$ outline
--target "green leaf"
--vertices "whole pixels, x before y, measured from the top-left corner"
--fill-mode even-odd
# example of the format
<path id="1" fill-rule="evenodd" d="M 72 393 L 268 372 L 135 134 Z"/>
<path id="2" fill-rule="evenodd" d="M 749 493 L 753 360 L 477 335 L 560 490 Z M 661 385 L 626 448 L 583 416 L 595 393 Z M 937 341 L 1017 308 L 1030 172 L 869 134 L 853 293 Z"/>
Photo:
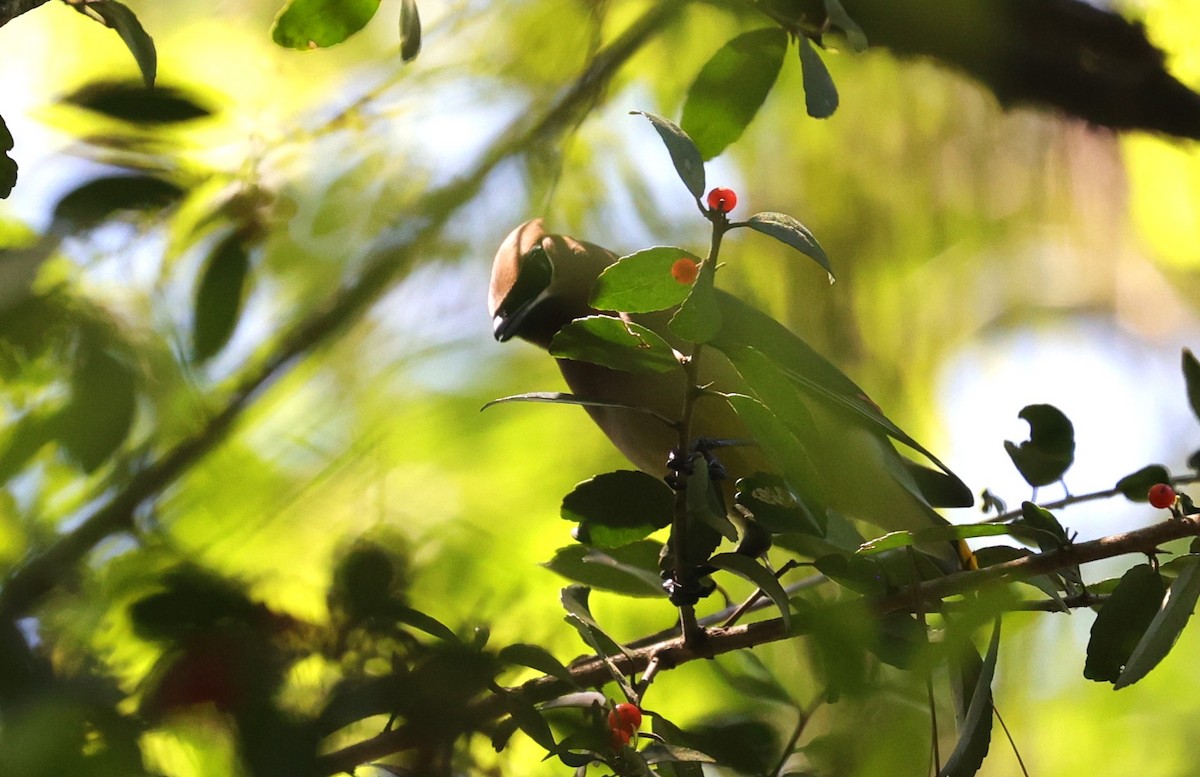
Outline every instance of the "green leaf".
<path id="1" fill-rule="evenodd" d="M 715 290 L 715 263 L 706 260 L 700 264 L 699 273 L 686 298 L 669 323 L 669 330 L 677 336 L 692 343 L 702 343 L 710 341 L 719 333 L 722 325 L 722 316 Z"/>
<path id="2" fill-rule="evenodd" d="M 727 42 L 704 66 L 689 89 L 682 116 L 681 125 L 694 141 L 704 161 L 713 158 L 740 137 L 761 106 L 776 80 L 786 53 L 788 37 L 787 32 L 778 26 L 745 32 Z"/>
<path id="3" fill-rule="evenodd" d="M 1158 484 L 1171 484 L 1170 471 L 1163 465 L 1154 464 L 1145 467 L 1120 479 L 1115 486 L 1129 501 L 1144 503 L 1148 501 L 1148 492 L 1151 487 Z"/>
<path id="4" fill-rule="evenodd" d="M 583 545 L 575 544 L 559 549 L 551 560 L 543 564 L 546 568 L 567 579 L 593 588 L 635 597 L 665 597 L 658 571 L 661 543 L 650 540 L 643 540 L 621 547 L 603 551 Z"/>
<path id="5" fill-rule="evenodd" d="M 1023 501 L 1022 506 L 1022 523 L 1016 522 L 1010 527 L 1010 533 L 1020 539 L 1031 540 L 1043 551 L 1053 551 L 1070 543 L 1067 533 L 1055 516 L 1049 511 L 1030 501 Z M 1025 526 L 1031 528 L 1032 532 L 1025 530 Z"/>
<path id="6" fill-rule="evenodd" d="M 1200 556 L 1189 555 L 1182 558 L 1177 576 L 1168 589 L 1164 602 L 1130 656 L 1114 685 L 1114 691 L 1131 685 L 1144 677 L 1165 658 L 1175 644 L 1191 616 L 1200 597 Z"/>
<path id="7" fill-rule="evenodd" d="M 1052 551 L 1071 544 L 1071 539 L 1056 517 L 1049 511 L 1029 501 L 1024 501 L 1022 505 L 1022 518 L 1012 522 L 1009 526 L 1011 535 L 1024 542 L 1031 542 L 1044 552 Z M 1070 565 L 1060 569 L 1057 574 L 1064 584 L 1069 594 L 1074 595 L 1084 592 L 1079 565 Z"/>
<path id="8" fill-rule="evenodd" d="M 991 687 L 997 662 L 1000 632 L 1000 618 L 996 617 L 988 649 L 982 663 L 978 668 L 978 673 L 961 727 L 958 742 L 937 777 L 970 777 L 977 773 L 989 749 L 992 725 L 993 699 Z"/>
<path id="9" fill-rule="evenodd" d="M 921 494 L 932 507 L 970 507 L 974 505 L 974 495 L 970 488 L 955 476 L 922 465 L 908 459 L 904 459 L 905 469 L 912 478 Z"/>
<path id="10" fill-rule="evenodd" d="M 994 565 L 1018 559 L 1028 558 L 1034 555 L 1031 550 L 1006 545 L 985 547 L 974 550 L 974 555 L 980 568 Z M 1056 576 L 1045 574 L 1023 579 L 1019 582 L 1039 589 L 1058 605 L 1059 611 L 1064 612 L 1070 612 L 1060 593 L 1063 587 Z"/>
<path id="11" fill-rule="evenodd" d="M 1009 526 L 993 524 L 969 524 L 936 526 L 910 531 L 893 531 L 865 543 L 856 551 L 861 554 L 871 554 L 886 550 L 914 545 L 929 545 L 941 542 L 951 542 L 968 538 L 1010 534 Z"/>
<path id="12" fill-rule="evenodd" d="M 595 476 L 578 484 L 562 501 L 560 512 L 561 518 L 580 524 L 579 539 L 587 544 L 601 548 L 617 548 L 642 539 L 654 531 L 670 524 L 673 512 L 674 495 L 670 488 L 660 479 L 640 471 L 616 471 Z"/>
<path id="13" fill-rule="evenodd" d="M 832 553 L 815 559 L 814 566 L 820 573 L 850 590 L 867 595 L 884 593 L 889 587 L 886 572 L 876 557 L 836 553 Z"/>
<path id="14" fill-rule="evenodd" d="M 5 618 L 0 621 L 0 697 L 7 706 L 35 691 L 48 694 L 54 692 L 48 664 L 45 656 L 31 649 L 25 636 L 13 620 Z M 14 752 L 15 748 L 8 751 Z"/>
<path id="15" fill-rule="evenodd" d="M 736 528 L 726 515 L 716 486 L 710 478 L 708 461 L 699 453 L 693 453 L 690 462 L 691 470 L 686 477 L 686 507 L 690 526 L 701 524 L 706 525 L 730 541 L 736 541 L 738 537 Z"/>
<path id="16" fill-rule="evenodd" d="M 853 51 L 860 54 L 868 48 L 868 39 L 859 25 L 852 19 L 838 0 L 824 0 L 825 9 L 831 26 L 841 31 L 846 37 Z"/>
<path id="17" fill-rule="evenodd" d="M 543 403 L 592 407 L 601 407 L 614 408 L 641 412 L 654 417 L 668 426 L 673 426 L 674 422 L 650 410 L 645 408 L 613 401 L 591 399 L 561 392 L 528 392 L 522 394 L 512 395 L 491 400 L 481 407 L 481 411 L 496 405 L 518 402 Z"/>
<path id="18" fill-rule="evenodd" d="M 122 360 L 100 347 L 93 347 L 85 351 L 72 376 L 69 402 L 54 419 L 56 435 L 66 454 L 86 472 L 92 472 L 111 457 L 129 435 L 136 415 L 137 381 L 134 371 Z"/>
<path id="19" fill-rule="evenodd" d="M 560 601 L 569 616 L 577 619 L 590 627 L 600 630 L 599 625 L 595 622 L 590 610 L 589 600 L 591 591 L 589 587 L 572 585 L 560 590 Z"/>
<path id="20" fill-rule="evenodd" d="M 56 437 L 56 419 L 53 413 L 43 412 L 30 412 L 15 422 L 9 422 L 0 440 L 0 484 L 7 483 L 14 475 L 23 470 L 30 460 L 47 444 Z"/>
<path id="21" fill-rule="evenodd" d="M 420 53 L 422 32 L 418 9 L 415 0 L 401 0 L 401 6 L 399 18 L 400 48 L 402 62 L 412 61 Z"/>
<path id="22" fill-rule="evenodd" d="M 211 108 L 202 104 L 197 98 L 175 87 L 160 85 L 150 89 L 138 81 L 103 80 L 90 83 L 62 98 L 60 102 L 130 123 L 154 126 L 179 123 L 211 116 L 213 112 Z"/>
<path id="23" fill-rule="evenodd" d="M 707 563 L 716 568 L 732 572 L 748 580 L 759 587 L 775 604 L 780 611 L 785 631 L 790 630 L 791 620 L 791 606 L 785 591 L 773 573 L 757 561 L 737 553 L 723 553 L 711 557 Z"/>
<path id="24" fill-rule="evenodd" d="M 219 241 L 208 257 L 198 284 L 194 300 L 193 359 L 196 363 L 203 363 L 215 355 L 227 344 L 237 325 L 245 297 L 250 268 L 250 255 L 243 236 L 238 230 Z"/>
<path id="25" fill-rule="evenodd" d="M 807 37 L 799 36 L 799 54 L 802 70 L 802 80 L 805 96 L 806 110 L 809 116 L 819 119 L 827 118 L 835 112 L 839 104 L 839 96 L 832 78 L 823 61 Z"/>
<path id="26" fill-rule="evenodd" d="M 590 316 L 570 322 L 557 332 L 551 342 L 549 352 L 555 357 L 589 362 L 620 371 L 637 372 L 666 372 L 680 367 L 680 362 L 674 350 L 657 334 L 643 326 L 611 316 Z"/>
<path id="27" fill-rule="evenodd" d="M 733 690 L 757 700 L 771 701 L 793 707 L 798 706 L 796 701 L 758 656 L 750 651 L 734 651 L 718 658 L 712 665 L 721 679 Z M 738 664 L 735 669 L 731 664 Z"/>
<path id="28" fill-rule="evenodd" d="M 827 273 L 830 283 L 835 280 L 829 259 L 823 249 L 809 230 L 795 218 L 786 214 L 774 212 L 761 212 L 752 216 L 745 222 L 737 223 L 732 226 L 746 226 L 761 233 L 771 236 L 816 261 Z"/>
<path id="29" fill-rule="evenodd" d="M 599 655 L 604 657 L 614 679 L 628 698 L 635 698 L 636 694 L 629 682 L 608 658 L 620 652 L 629 657 L 628 651 L 601 629 L 591 614 L 588 602 L 591 590 L 582 586 L 569 586 L 561 590 L 560 601 L 567 612 L 566 621 L 577 630 L 582 639 Z"/>
<path id="30" fill-rule="evenodd" d="M 73 6 L 82 13 L 101 22 L 106 26 L 116 31 L 135 59 L 147 87 L 153 86 L 155 81 L 157 60 L 155 45 L 152 39 L 145 31 L 132 10 L 116 0 L 101 0 Z"/>
<path id="31" fill-rule="evenodd" d="M 505 693 L 503 697 L 504 707 L 518 727 L 535 742 L 546 750 L 553 752 L 558 746 L 548 723 L 535 706 L 518 693 Z"/>
<path id="32" fill-rule="evenodd" d="M 554 754 L 565 765 L 576 770 L 582 769 L 590 764 L 601 761 L 597 753 L 609 749 L 607 738 L 594 728 L 581 731 L 575 731 L 569 734 L 560 741 Z M 577 771 L 576 775 L 581 774 Z"/>
<path id="33" fill-rule="evenodd" d="M 915 660 L 928 646 L 929 642 L 926 627 L 912 614 L 901 612 L 890 612 L 878 618 L 878 640 L 866 647 L 885 663 L 900 669 L 912 669 Z"/>
<path id="34" fill-rule="evenodd" d="M 738 346 L 721 349 L 764 407 L 784 425 L 798 441 L 812 435 L 815 428 L 815 422 L 797 385 L 764 353 L 750 346 Z M 782 461 L 789 466 L 785 469 L 790 478 L 801 472 L 804 476 L 797 485 L 807 487 L 817 476 L 815 465 L 800 442 L 804 455 L 794 460 L 790 457 Z"/>
<path id="35" fill-rule="evenodd" d="M 785 423 L 761 402 L 752 397 L 738 394 L 728 394 L 725 399 L 750 430 L 756 443 L 767 452 L 769 460 L 785 474 L 793 492 L 803 503 L 805 512 L 812 516 L 823 534 L 826 527 L 822 481 L 817 475 L 814 463 L 801 442 Z M 798 405 L 792 409 L 803 409 Z"/>
<path id="36" fill-rule="evenodd" d="M 503 663 L 528 667 L 547 675 L 555 677 L 572 686 L 577 685 L 569 671 L 554 655 L 544 648 L 538 645 L 523 643 L 514 643 L 501 648 L 497 655 L 497 659 Z"/>
<path id="37" fill-rule="evenodd" d="M 1190 405 L 1195 415 L 1200 419 L 1200 364 L 1189 348 L 1182 351 L 1182 369 L 1185 381 L 1188 399 Z"/>
<path id="38" fill-rule="evenodd" d="M 451 643 L 462 643 L 455 633 L 444 624 L 435 618 L 421 611 L 405 606 L 390 607 L 387 613 L 397 621 L 422 631 L 430 635 Z"/>
<path id="39" fill-rule="evenodd" d="M 0 115 L 0 199 L 7 198 L 15 185 L 18 172 L 18 165 L 8 154 L 14 147 L 14 140 L 4 121 Z"/>
<path id="40" fill-rule="evenodd" d="M 691 752 L 702 752 L 694 749 L 697 743 L 691 741 L 689 737 L 673 723 L 661 715 L 656 715 L 651 718 L 651 727 L 652 733 L 659 737 L 662 744 L 670 748 L 682 747 L 676 743 L 687 741 L 692 747 L 683 748 Z M 675 762 L 656 761 L 657 771 L 664 777 L 704 777 L 703 769 L 700 762 L 679 761 Z M 657 742 L 642 750 L 643 754 L 650 752 Z"/>
<path id="41" fill-rule="evenodd" d="M 822 527 L 826 525 L 824 508 L 826 484 L 817 467 L 815 460 L 803 441 L 813 439 L 816 426 L 808 405 L 810 398 L 805 396 L 797 384 L 769 356 L 753 347 L 728 345 L 721 349 L 771 416 L 767 417 L 752 406 L 740 401 L 734 408 L 741 416 L 748 412 L 752 416 L 746 419 L 758 443 L 771 454 L 770 460 L 782 471 L 810 512 Z"/>
<path id="42" fill-rule="evenodd" d="M 949 476 L 950 471 L 938 458 L 884 415 L 853 381 L 801 339 L 777 321 L 733 296 L 718 290 L 717 295 L 722 315 L 722 329 L 711 343 L 734 361 L 734 354 L 750 349 L 759 351 L 774 368 L 798 387 L 833 406 L 839 407 L 855 416 L 866 426 L 890 437 L 917 451 Z"/>
<path id="43" fill-rule="evenodd" d="M 743 714 L 735 716 L 718 718 L 689 725 L 688 733 L 681 739 L 681 744 L 694 749 L 703 748 L 722 768 L 738 774 L 759 775 L 772 774 L 774 755 L 783 748 L 776 720 L 755 719 Z"/>
<path id="44" fill-rule="evenodd" d="M 1162 576 L 1148 564 L 1140 564 L 1129 569 L 1122 577 L 1110 597 L 1101 607 L 1091 629 L 1083 677 L 1096 681 L 1118 682 L 1123 669 L 1160 611 L 1165 593 Z"/>
<path id="45" fill-rule="evenodd" d="M 380 4 L 380 0 L 291 0 L 276 17 L 272 30 L 272 38 L 276 44 L 288 48 L 304 50 L 331 46 L 342 42 L 361 29 L 372 19 Z"/>
<path id="46" fill-rule="evenodd" d="M 698 258 L 681 248 L 670 246 L 649 248 L 621 258 L 602 272 L 594 285 L 589 303 L 596 310 L 642 313 L 664 310 L 680 304 L 689 294 L 691 286 L 677 281 L 671 274 L 671 268 L 678 259 L 687 258 L 699 262 Z"/>
<path id="47" fill-rule="evenodd" d="M 1035 488 L 1059 481 L 1073 462 L 1075 446 L 1073 426 L 1068 418 L 1056 407 L 1046 404 L 1025 406 L 1017 416 L 1030 424 L 1030 439 L 1018 445 L 1006 440 L 1004 446 L 1014 464 L 1028 483 Z"/>
<path id="48" fill-rule="evenodd" d="M 652 765 L 668 763 L 717 764 L 716 760 L 703 752 L 689 748 L 662 742 L 654 742 L 639 752 L 647 763 Z"/>
<path id="49" fill-rule="evenodd" d="M 264 613 L 237 584 L 187 564 L 168 569 L 160 577 L 158 590 L 141 597 L 130 605 L 128 613 L 134 632 L 143 639 L 176 644 L 190 635 L 210 633 L 236 623 L 248 625 L 261 619 Z"/>
<path id="50" fill-rule="evenodd" d="M 395 604 L 392 585 L 397 579 L 397 562 L 404 563 L 383 548 L 372 543 L 365 543 L 351 549 L 338 563 L 335 569 L 329 597 L 340 605 L 352 619 L 378 618 L 385 615 L 386 611 Z"/>
<path id="51" fill-rule="evenodd" d="M 180 199 L 184 192 L 179 186 L 158 176 L 140 174 L 111 176 L 96 178 L 78 187 L 59 200 L 54 209 L 53 218 L 56 227 L 68 231 L 76 231 L 92 227 L 124 211 L 150 211 L 168 207 Z"/>
<path id="52" fill-rule="evenodd" d="M 694 142 L 678 125 L 658 115 L 640 111 L 635 111 L 631 113 L 643 115 L 649 120 L 667 148 L 678 176 L 698 202 L 705 192 L 705 174 L 702 157 Z"/>
<path id="53" fill-rule="evenodd" d="M 826 699 L 833 701 L 845 693 L 860 695 L 867 691 L 869 666 L 868 647 L 879 640 L 878 616 L 869 610 L 862 599 L 853 599 L 836 608 L 822 607 L 809 600 L 797 597 L 794 603 L 797 619 L 804 624 L 818 684 L 823 687 Z"/>
<path id="54" fill-rule="evenodd" d="M 756 472 L 751 477 L 738 479 L 736 486 L 735 503 L 750 512 L 756 524 L 773 533 L 797 532 L 819 536 L 825 535 L 825 521 L 812 513 L 804 502 L 793 490 L 785 479 L 775 474 Z"/>

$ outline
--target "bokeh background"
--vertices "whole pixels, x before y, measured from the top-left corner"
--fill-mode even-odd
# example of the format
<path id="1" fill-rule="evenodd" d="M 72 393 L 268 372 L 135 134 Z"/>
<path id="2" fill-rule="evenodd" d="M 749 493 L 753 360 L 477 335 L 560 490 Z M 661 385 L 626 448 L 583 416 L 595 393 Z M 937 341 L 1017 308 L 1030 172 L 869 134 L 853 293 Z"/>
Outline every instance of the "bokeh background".
<path id="1" fill-rule="evenodd" d="M 167 560 L 186 558 L 248 582 L 255 596 L 300 619 L 321 622 L 333 557 L 360 533 L 399 533 L 412 558 L 412 602 L 455 627 L 488 624 L 496 642 L 536 641 L 566 660 L 587 650 L 561 618 L 558 577 L 540 565 L 571 539 L 557 503 L 578 480 L 625 464 L 577 409 L 514 404 L 479 411 L 493 397 L 562 387 L 551 359 L 522 344 L 496 345 L 484 303 L 491 256 L 508 230 L 528 217 L 623 253 L 660 243 L 703 250 L 708 233 L 649 123 L 628 111 L 647 110 L 677 119 L 691 78 L 741 23 L 716 5 L 693 5 L 631 57 L 584 116 L 503 158 L 452 213 L 429 194 L 472 171 L 504 141 L 509 124 L 546 109 L 604 44 L 617 38 L 649 4 L 627 0 L 423 1 L 424 52 L 413 64 L 400 63 L 391 0 L 363 32 L 331 50 L 296 52 L 274 46 L 269 32 L 278 4 L 253 0 L 130 2 L 159 47 L 159 82 L 186 89 L 215 109 L 212 117 L 157 134 L 155 154 L 193 184 L 170 218 L 128 220 L 65 239 L 37 276 L 62 281 L 143 344 L 155 378 L 130 440 L 163 442 L 187 434 L 269 359 L 284 332 L 356 278 L 373 257 L 438 212 L 449 216 L 436 237 L 408 254 L 361 316 L 312 346 L 254 395 L 231 436 L 154 502 L 152 547 L 112 538 L 88 558 L 89 572 L 27 627 L 66 661 L 93 660 L 132 692 L 155 659 L 155 648 L 132 636 L 122 610 Z M 825 55 L 843 99 L 832 119 L 807 118 L 794 47 L 774 91 L 741 140 L 708 166 L 708 182 L 737 190 L 740 213 L 785 210 L 809 226 L 830 254 L 839 282 L 765 238 L 739 232 L 726 244 L 722 283 L 772 312 L 831 358 L 980 493 L 985 487 L 1015 505 L 1030 495 L 1001 446 L 1027 437 L 1021 407 L 1049 401 L 1074 420 L 1079 448 L 1066 482 L 1073 494 L 1105 489 L 1144 464 L 1161 463 L 1181 474 L 1200 437 L 1184 393 L 1179 350 L 1200 345 L 1200 148 L 1142 133 L 1117 135 L 1027 107 L 1004 110 L 981 86 L 925 60 L 898 60 L 886 52 Z M 1200 723 L 1194 628 L 1149 679 L 1118 693 L 1081 675 L 1091 613 L 1012 615 L 1001 653 L 997 705 L 1034 775 L 1194 774 L 1189 735 Z M 98 140 L 116 129 L 58 99 L 99 77 L 136 77 L 133 61 L 117 36 L 54 2 L 0 29 L 0 108 L 15 139 L 22 178 L 0 212 L 8 246 L 48 229 L 56 202 L 120 156 Z M 252 258 L 253 285 L 231 344 L 207 365 L 187 365 L 192 297 L 207 246 L 195 225 L 225 195 L 250 188 L 263 192 L 268 233 Z M 80 516 L 104 486 L 104 469 L 83 478 L 50 446 L 7 483 L 0 506 L 0 564 L 8 565 Z M 1121 4 L 1168 53 L 1171 72 L 1200 88 L 1200 6 L 1183 0 Z M 692 665 L 656 685 L 654 701 L 681 722 L 754 704 Z M 216 728 L 161 734 L 148 751 L 170 775 L 228 775 L 231 755 Z M 1071 507 L 1059 518 L 1085 540 L 1161 519 L 1151 508 L 1119 500 Z M 664 628 L 673 617 L 664 603 L 595 596 L 594 612 L 616 637 L 632 638 Z M 900 697 L 889 716 L 866 717 L 861 736 L 923 741 L 921 714 Z M 761 649 L 799 696 L 810 696 L 800 647 Z M 564 774 L 524 742 L 496 762 L 526 774 Z M 1017 765 L 998 736 L 982 775 L 1014 775 Z M 12 426 L 28 396 L 0 407 L 0 425 Z M 1084 572 L 1092 580 L 1119 574 L 1125 561 Z M 980 520 L 978 510 L 962 510 L 953 520 Z M 884 761 L 859 773 L 892 773 Z"/>

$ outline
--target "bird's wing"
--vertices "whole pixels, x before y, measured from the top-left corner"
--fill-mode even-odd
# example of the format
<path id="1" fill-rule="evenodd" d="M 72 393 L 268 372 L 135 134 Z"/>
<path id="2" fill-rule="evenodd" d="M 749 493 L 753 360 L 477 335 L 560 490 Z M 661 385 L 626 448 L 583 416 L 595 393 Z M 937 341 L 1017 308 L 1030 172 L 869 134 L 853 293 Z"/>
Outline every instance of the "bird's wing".
<path id="1" fill-rule="evenodd" d="M 884 415 L 859 386 L 832 364 L 780 323 L 733 296 L 718 290 L 717 295 L 722 315 L 722 328 L 710 344 L 724 353 L 737 367 L 740 361 L 744 363 L 749 351 L 756 351 L 770 361 L 780 373 L 810 394 L 846 411 L 872 431 L 900 442 L 924 456 L 952 481 L 954 491 L 970 493 L 966 485 L 938 458 Z M 910 471 L 896 474 L 900 482 L 918 487 Z"/>

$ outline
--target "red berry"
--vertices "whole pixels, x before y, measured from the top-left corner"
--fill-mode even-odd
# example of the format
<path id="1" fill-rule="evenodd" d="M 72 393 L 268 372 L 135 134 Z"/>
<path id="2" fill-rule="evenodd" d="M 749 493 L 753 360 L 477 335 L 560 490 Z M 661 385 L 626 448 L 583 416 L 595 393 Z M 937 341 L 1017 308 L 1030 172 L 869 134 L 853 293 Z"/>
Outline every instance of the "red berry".
<path id="1" fill-rule="evenodd" d="M 642 720 L 642 713 L 639 707 L 631 703 L 620 703 L 615 706 L 609 717 L 610 727 L 615 727 L 618 723 L 620 728 L 633 732 L 640 728 Z"/>
<path id="2" fill-rule="evenodd" d="M 619 751 L 632 740 L 633 732 L 621 729 L 610 729 L 609 734 L 609 742 L 611 747 L 614 752 Z"/>
<path id="3" fill-rule="evenodd" d="M 642 712 L 636 705 L 629 703 L 619 703 L 608 713 L 608 725 L 611 744 L 614 750 L 618 750 L 629 742 L 640 727 L 642 719 Z"/>
<path id="4" fill-rule="evenodd" d="M 731 212 L 737 204 L 737 195 L 733 190 L 722 187 L 716 187 L 710 191 L 707 197 L 707 203 L 710 210 L 725 213 Z"/>
<path id="5" fill-rule="evenodd" d="M 1175 503 L 1177 496 L 1175 490 L 1169 485 L 1160 483 L 1151 487 L 1148 492 L 1148 498 L 1149 502 L 1154 508 L 1165 509 L 1172 507 Z"/>
<path id="6" fill-rule="evenodd" d="M 671 273 L 675 280 L 681 284 L 686 285 L 692 285 L 698 276 L 699 268 L 698 263 L 691 259 L 685 257 L 675 261 L 671 267 Z"/>

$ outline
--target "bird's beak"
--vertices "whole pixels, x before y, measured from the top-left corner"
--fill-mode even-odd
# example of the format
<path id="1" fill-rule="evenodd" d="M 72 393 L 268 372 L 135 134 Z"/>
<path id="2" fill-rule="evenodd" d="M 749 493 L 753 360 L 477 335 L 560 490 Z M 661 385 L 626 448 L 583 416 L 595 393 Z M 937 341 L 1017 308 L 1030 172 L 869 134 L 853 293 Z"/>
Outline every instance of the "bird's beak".
<path id="1" fill-rule="evenodd" d="M 539 244 L 530 249 L 520 260 L 518 274 L 511 288 L 499 304 L 494 314 L 493 323 L 494 336 L 497 341 L 504 342 L 520 332 L 521 326 L 530 313 L 545 299 L 549 296 L 549 289 L 554 273 L 553 265 L 545 249 Z"/>

